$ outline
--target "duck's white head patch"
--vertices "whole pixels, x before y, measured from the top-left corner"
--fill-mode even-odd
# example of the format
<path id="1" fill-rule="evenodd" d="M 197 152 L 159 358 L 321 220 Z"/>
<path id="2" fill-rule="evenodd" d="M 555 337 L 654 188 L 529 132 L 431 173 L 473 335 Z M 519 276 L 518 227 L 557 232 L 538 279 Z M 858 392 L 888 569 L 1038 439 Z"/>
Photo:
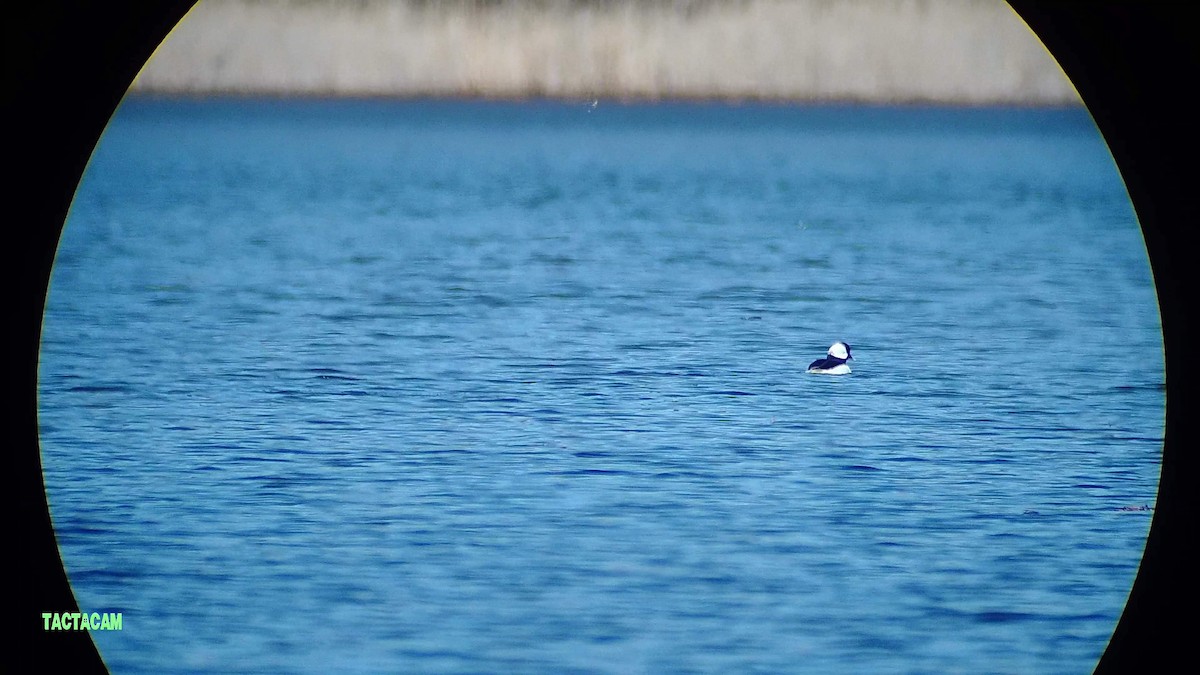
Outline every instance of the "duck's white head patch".
<path id="1" fill-rule="evenodd" d="M 842 342 L 836 342 L 828 349 L 828 355 L 832 357 L 844 360 L 850 358 L 849 346 Z"/>

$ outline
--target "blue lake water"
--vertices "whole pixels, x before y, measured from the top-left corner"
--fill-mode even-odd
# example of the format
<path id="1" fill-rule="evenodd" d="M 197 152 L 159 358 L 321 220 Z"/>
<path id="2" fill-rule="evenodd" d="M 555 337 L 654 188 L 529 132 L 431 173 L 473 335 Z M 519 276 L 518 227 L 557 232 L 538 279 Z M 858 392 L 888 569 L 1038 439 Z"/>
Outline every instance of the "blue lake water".
<path id="1" fill-rule="evenodd" d="M 93 636 L 113 672 L 1090 672 L 1106 645 L 1137 571 L 1152 511 L 1160 465 L 1164 408 L 1162 336 L 1147 256 L 1124 186 L 1085 110 L 344 101 L 131 99 L 119 110 L 92 159 L 65 226 L 47 301 L 40 367 L 40 428 L 47 495 L 67 570 L 82 609 L 123 612 L 123 630 Z M 803 373 L 837 339 L 854 346 L 853 374 L 837 378 Z"/>

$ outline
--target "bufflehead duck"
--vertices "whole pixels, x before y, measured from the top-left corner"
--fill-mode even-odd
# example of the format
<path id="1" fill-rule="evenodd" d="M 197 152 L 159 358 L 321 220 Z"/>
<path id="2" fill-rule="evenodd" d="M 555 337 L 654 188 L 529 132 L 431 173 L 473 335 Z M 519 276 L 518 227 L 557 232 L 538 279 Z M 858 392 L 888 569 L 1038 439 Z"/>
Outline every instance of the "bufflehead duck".
<path id="1" fill-rule="evenodd" d="M 819 359 L 811 363 L 806 372 L 810 373 L 836 375 L 848 374 L 852 371 L 846 362 L 853 358 L 848 344 L 839 341 L 834 343 L 829 349 L 826 358 Z"/>

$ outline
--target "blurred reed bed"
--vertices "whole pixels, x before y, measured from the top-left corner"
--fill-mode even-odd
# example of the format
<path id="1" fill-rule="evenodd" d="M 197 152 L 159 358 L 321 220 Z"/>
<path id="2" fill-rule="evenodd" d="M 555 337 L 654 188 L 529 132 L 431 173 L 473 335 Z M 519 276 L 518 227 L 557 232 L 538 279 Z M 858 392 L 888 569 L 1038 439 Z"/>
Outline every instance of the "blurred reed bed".
<path id="1" fill-rule="evenodd" d="M 1024 23 L 1002 0 L 642 0 L 202 0 L 169 36 L 135 82 L 135 91 L 158 93 L 383 96 L 464 96 L 505 98 L 736 99 L 1058 105 L 1078 103 L 1078 95 L 1044 47 Z"/>

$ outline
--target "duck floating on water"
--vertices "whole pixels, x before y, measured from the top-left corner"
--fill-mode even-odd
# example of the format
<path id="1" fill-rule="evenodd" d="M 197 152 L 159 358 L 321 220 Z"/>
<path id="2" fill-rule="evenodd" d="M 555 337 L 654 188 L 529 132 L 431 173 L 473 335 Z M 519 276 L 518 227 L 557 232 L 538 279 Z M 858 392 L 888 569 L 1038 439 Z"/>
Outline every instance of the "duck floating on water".
<path id="1" fill-rule="evenodd" d="M 834 343 L 829 349 L 826 357 L 812 362 L 807 369 L 806 373 L 837 375 L 849 374 L 851 370 L 846 361 L 853 359 L 850 346 L 843 342 L 839 341 Z"/>

